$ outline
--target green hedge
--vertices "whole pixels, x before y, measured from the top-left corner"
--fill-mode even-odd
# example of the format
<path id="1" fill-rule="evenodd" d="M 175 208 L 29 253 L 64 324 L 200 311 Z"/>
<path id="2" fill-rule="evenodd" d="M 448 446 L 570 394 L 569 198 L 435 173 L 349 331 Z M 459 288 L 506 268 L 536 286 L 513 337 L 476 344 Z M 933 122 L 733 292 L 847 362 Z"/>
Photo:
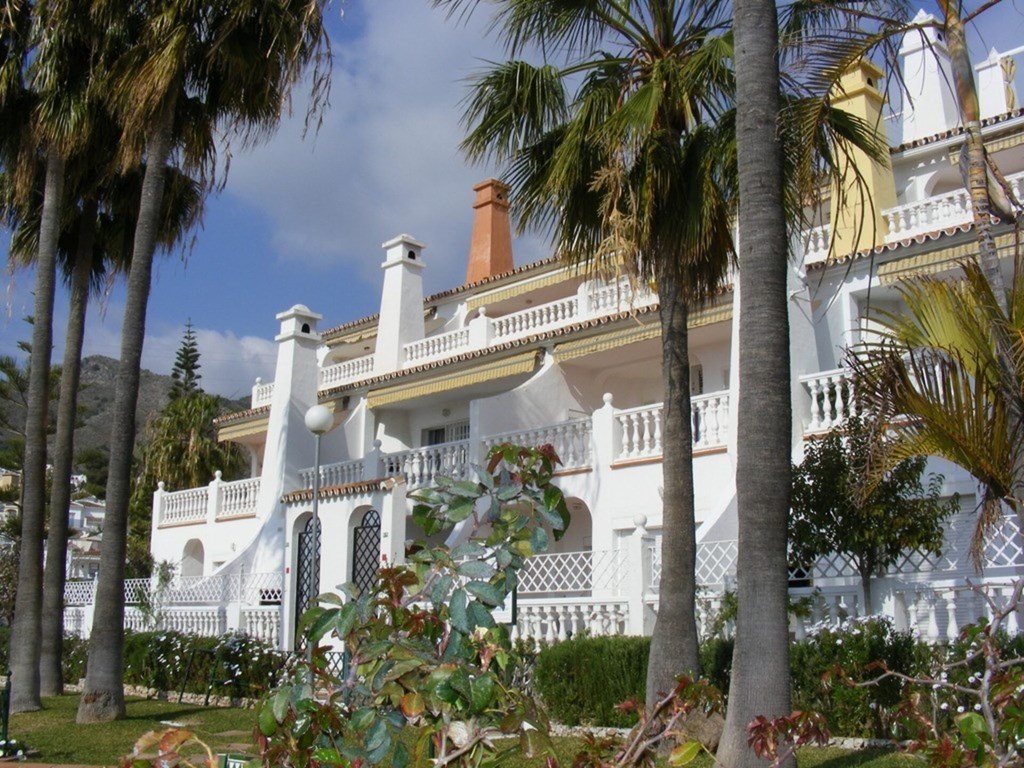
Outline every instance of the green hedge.
<path id="1" fill-rule="evenodd" d="M 617 636 L 575 638 L 543 649 L 537 657 L 533 680 L 535 689 L 545 702 L 553 719 L 565 725 L 581 725 L 632 726 L 636 721 L 636 714 L 616 711 L 616 705 L 629 698 L 643 701 L 650 639 L 642 637 Z"/>
<path id="2" fill-rule="evenodd" d="M 78 682 L 85 674 L 88 645 L 87 641 L 73 635 L 65 635 L 63 646 L 62 663 L 62 669 L 65 682 L 73 684 Z M 0 670 L 9 670 L 9 655 L 10 627 L 0 627 Z"/>
<path id="3" fill-rule="evenodd" d="M 791 647 L 791 678 L 794 709 L 811 709 L 824 715 L 834 733 L 849 736 L 882 736 L 892 733 L 891 715 L 901 696 L 901 683 L 892 679 L 875 688 L 852 688 L 829 674 L 840 663 L 852 678 L 862 680 L 879 673 L 872 663 L 883 662 L 892 670 L 914 675 L 926 674 L 933 651 L 908 633 L 895 631 L 888 620 L 876 618 L 849 622 L 838 628 L 822 628 Z M 649 637 L 583 637 L 543 649 L 538 656 L 532 681 L 554 720 L 566 725 L 630 726 L 635 722 L 635 715 L 618 712 L 615 705 L 627 699 L 644 697 Z M 728 692 L 733 646 L 732 638 L 713 638 L 701 644 L 700 657 L 703 674 L 723 692 Z"/>
<path id="4" fill-rule="evenodd" d="M 895 710 L 902 698 L 903 682 L 894 678 L 886 679 L 876 686 L 860 688 L 849 686 L 833 673 L 840 666 L 850 680 L 860 682 L 878 677 L 881 673 L 880 664 L 892 671 L 914 676 L 927 675 L 932 654 L 931 648 L 908 632 L 894 630 L 891 620 L 882 616 L 850 620 L 837 627 L 823 627 L 813 631 L 805 641 L 794 644 L 791 650 L 791 667 L 793 708 L 817 711 L 826 717 L 833 732 L 844 736 L 888 738 L 894 736 Z"/>
<path id="5" fill-rule="evenodd" d="M 202 694 L 209 690 L 212 694 L 241 698 L 254 698 L 264 695 L 276 684 L 287 663 L 287 656 L 263 642 L 241 634 L 231 633 L 216 638 L 200 637 L 173 632 L 127 632 L 125 642 L 125 683 L 171 692 L 183 690 Z"/>

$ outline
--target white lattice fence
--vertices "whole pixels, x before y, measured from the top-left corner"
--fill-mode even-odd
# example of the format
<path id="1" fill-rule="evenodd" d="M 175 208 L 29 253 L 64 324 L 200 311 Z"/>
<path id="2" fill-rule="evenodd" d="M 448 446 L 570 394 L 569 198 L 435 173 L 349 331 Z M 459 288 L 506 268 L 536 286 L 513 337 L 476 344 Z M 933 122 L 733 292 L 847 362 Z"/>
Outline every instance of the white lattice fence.
<path id="1" fill-rule="evenodd" d="M 736 540 L 702 542 L 697 546 L 696 567 L 696 584 L 703 586 L 724 584 L 727 576 L 735 573 L 738 549 Z"/>
<path id="2" fill-rule="evenodd" d="M 536 555 L 528 559 L 519 575 L 518 590 L 521 595 L 556 593 L 562 594 L 591 592 L 595 590 L 617 591 L 622 581 L 625 568 L 626 553 L 607 550 L 592 552 L 574 552 Z"/>
<path id="3" fill-rule="evenodd" d="M 66 606 L 74 606 L 89 605 L 93 603 L 95 592 L 95 581 L 91 580 L 87 581 L 69 581 L 65 583 L 64 602 Z"/>

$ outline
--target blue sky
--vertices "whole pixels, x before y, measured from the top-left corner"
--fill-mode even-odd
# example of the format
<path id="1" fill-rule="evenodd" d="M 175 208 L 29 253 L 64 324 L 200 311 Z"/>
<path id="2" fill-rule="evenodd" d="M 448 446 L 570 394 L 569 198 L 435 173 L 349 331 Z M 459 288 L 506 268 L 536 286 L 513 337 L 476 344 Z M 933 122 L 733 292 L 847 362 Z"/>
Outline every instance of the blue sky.
<path id="1" fill-rule="evenodd" d="M 225 190 L 207 202 L 204 229 L 196 233 L 195 245 L 184 261 L 179 253 L 161 257 L 155 269 L 143 366 L 161 374 L 169 371 L 187 319 L 191 319 L 199 340 L 204 387 L 227 396 L 247 395 L 256 377 L 273 378 L 275 314 L 299 302 L 324 315 L 323 328 L 378 311 L 380 297 L 382 242 L 405 232 L 426 243 L 424 287 L 429 294 L 463 282 L 472 214 L 472 185 L 494 173 L 493 169 L 468 166 L 459 154 L 461 102 L 466 92 L 465 77 L 502 53 L 486 36 L 486 2 L 469 22 L 449 18 L 423 0 L 352 0 L 341 5 L 335 0 L 328 17 L 335 57 L 331 103 L 318 134 L 301 137 L 306 93 L 296 90 L 293 118 L 285 120 L 273 140 L 258 148 L 234 153 Z M 1024 14 L 1018 0 L 1004 0 L 983 19 L 971 45 L 979 62 L 992 46 L 1002 51 L 1024 44 Z M 32 311 L 32 273 L 20 272 L 7 277 L 0 319 L 0 353 L 12 353 L 16 341 L 31 335 L 22 318 Z M 119 284 L 91 306 L 85 353 L 118 357 L 123 291 Z M 515 263 L 524 264 L 547 255 L 544 242 L 533 236 L 515 241 Z M 55 313 L 55 360 L 62 356 L 67 296 L 60 290 Z"/>

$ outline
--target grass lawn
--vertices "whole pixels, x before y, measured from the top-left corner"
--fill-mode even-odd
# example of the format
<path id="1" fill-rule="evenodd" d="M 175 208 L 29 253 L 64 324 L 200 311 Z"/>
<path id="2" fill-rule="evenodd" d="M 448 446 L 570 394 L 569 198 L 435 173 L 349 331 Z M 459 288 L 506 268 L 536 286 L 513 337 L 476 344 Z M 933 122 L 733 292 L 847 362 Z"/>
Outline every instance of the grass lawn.
<path id="1" fill-rule="evenodd" d="M 253 755 L 251 735 L 255 719 L 254 710 L 204 707 L 140 699 L 128 699 L 126 720 L 106 724 L 76 725 L 75 718 L 78 702 L 77 694 L 44 699 L 44 711 L 12 715 L 9 735 L 39 753 L 29 759 L 34 762 L 71 763 L 100 766 L 116 766 L 120 757 L 130 752 L 135 741 L 145 732 L 169 728 L 171 722 L 194 732 L 217 752 L 242 751 Z M 881 750 L 852 751 L 835 748 L 807 748 L 798 753 L 799 768 L 912 768 L 921 764 L 919 760 L 893 752 Z M 582 740 L 569 737 L 557 737 L 553 740 L 560 765 L 568 767 L 582 745 Z M 544 757 L 529 759 L 514 756 L 505 763 L 509 768 L 545 768 Z M 694 763 L 695 768 L 712 768 L 713 762 L 708 756 L 703 756 Z"/>
<path id="2" fill-rule="evenodd" d="M 115 766 L 121 756 L 128 754 L 139 737 L 148 731 L 167 729 L 170 721 L 194 732 L 216 751 L 237 751 L 237 745 L 247 745 L 250 753 L 255 715 L 254 710 L 218 708 L 132 698 L 127 701 L 127 720 L 79 726 L 75 721 L 79 698 L 77 694 L 43 699 L 44 709 L 38 712 L 13 714 L 10 722 L 9 735 L 39 754 L 28 759 L 34 762 L 73 763 L 101 766 Z"/>

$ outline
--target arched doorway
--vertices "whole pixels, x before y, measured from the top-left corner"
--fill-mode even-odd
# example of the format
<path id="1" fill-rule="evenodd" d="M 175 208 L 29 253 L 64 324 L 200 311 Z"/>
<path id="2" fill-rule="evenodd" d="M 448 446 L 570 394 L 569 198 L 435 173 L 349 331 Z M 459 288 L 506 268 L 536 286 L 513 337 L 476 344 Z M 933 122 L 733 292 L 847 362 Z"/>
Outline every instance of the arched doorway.
<path id="1" fill-rule="evenodd" d="M 363 515 L 360 523 L 353 528 L 353 547 L 351 580 L 361 594 L 375 583 L 380 562 L 381 523 L 378 511 L 369 508 Z"/>
<path id="2" fill-rule="evenodd" d="M 296 536 L 296 553 L 295 576 L 296 581 L 294 618 L 296 628 L 302 615 L 308 608 L 319 592 L 319 575 L 320 527 L 311 515 Z M 302 639 L 296 634 L 296 648 L 303 644 Z"/>
<path id="3" fill-rule="evenodd" d="M 203 545 L 201 541 L 197 539 L 190 539 L 185 546 L 183 552 L 180 569 L 180 575 L 185 578 L 191 578 L 200 577 L 203 575 L 205 554 Z"/>

